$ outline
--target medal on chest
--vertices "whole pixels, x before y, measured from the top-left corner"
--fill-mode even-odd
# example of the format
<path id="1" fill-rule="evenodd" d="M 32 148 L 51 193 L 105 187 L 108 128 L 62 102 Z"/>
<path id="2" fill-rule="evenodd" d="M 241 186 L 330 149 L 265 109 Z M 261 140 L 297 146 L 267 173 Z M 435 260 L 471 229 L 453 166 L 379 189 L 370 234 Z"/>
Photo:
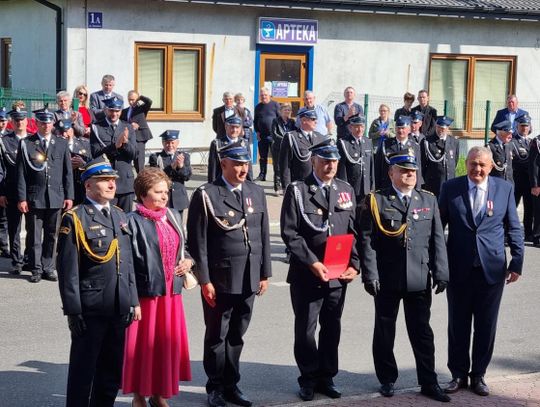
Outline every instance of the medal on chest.
<path id="1" fill-rule="evenodd" d="M 487 200 L 487 216 L 492 217 L 494 213 L 493 214 L 494 204 L 492 200 Z"/>
<path id="2" fill-rule="evenodd" d="M 253 214 L 254 210 L 252 203 L 252 199 L 250 198 L 245 198 L 245 200 L 247 208 L 247 212 L 251 214 L 252 212 Z"/>
<path id="3" fill-rule="evenodd" d="M 341 192 L 338 194 L 338 198 L 337 202 L 338 206 L 342 209 L 347 209 L 352 207 L 353 205 L 351 194 L 347 192 Z"/>

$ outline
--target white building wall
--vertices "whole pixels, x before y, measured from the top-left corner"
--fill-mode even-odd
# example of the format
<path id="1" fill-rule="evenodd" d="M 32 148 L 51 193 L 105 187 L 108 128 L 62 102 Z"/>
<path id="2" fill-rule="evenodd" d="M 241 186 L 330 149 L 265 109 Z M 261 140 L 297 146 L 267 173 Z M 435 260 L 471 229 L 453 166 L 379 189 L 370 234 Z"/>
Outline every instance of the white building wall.
<path id="1" fill-rule="evenodd" d="M 538 101 L 540 94 L 540 82 L 536 80 L 540 59 L 537 31 L 538 23 L 349 13 L 195 4 L 150 0 L 139 0 L 110 2 L 106 0 L 70 0 L 65 16 L 66 34 L 66 85 L 70 92 L 77 84 L 86 83 L 92 91 L 99 89 L 102 75 L 108 73 L 116 75 L 118 92 L 124 95 L 134 87 L 134 42 L 202 43 L 206 45 L 205 122 L 150 122 L 155 137 L 168 128 L 180 128 L 183 146 L 207 146 L 214 136 L 211 126 L 212 109 L 221 105 L 221 94 L 226 90 L 245 93 L 248 106 L 252 107 L 256 91 L 255 78 L 255 37 L 258 17 L 266 16 L 319 19 L 319 42 L 314 49 L 313 89 L 321 102 L 334 93 L 340 94 L 345 86 L 352 85 L 361 93 L 383 96 L 401 97 L 406 90 L 414 92 L 428 87 L 429 53 L 434 52 L 497 55 L 517 55 L 516 92 L 522 101 Z M 44 83 L 54 85 L 54 70 L 44 69 L 42 74 L 35 74 L 44 65 L 49 66 L 54 57 L 54 13 L 30 0 L 16 1 L 22 6 L 17 8 L 13 0 L 5 4 L 14 15 L 36 24 L 0 25 L 0 33 L 13 33 L 14 47 L 17 53 L 16 39 L 24 43 L 24 48 L 33 51 L 14 55 L 14 62 L 19 68 L 15 76 L 17 87 L 23 80 L 33 87 L 42 87 Z M 87 11 L 103 12 L 103 29 L 86 29 Z M 37 51 L 45 64 L 28 63 Z M 35 16 L 19 10 L 23 8 L 40 11 Z M 161 143 L 157 137 L 149 143 L 149 147 L 158 147 Z M 33 37 L 23 35 L 31 31 Z"/>

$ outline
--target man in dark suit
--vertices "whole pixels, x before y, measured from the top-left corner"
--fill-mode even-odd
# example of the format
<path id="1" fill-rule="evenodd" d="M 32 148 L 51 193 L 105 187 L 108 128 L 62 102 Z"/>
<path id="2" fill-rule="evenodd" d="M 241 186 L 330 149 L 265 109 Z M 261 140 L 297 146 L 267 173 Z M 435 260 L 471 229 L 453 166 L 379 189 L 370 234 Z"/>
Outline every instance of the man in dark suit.
<path id="1" fill-rule="evenodd" d="M 223 135 L 216 137 L 211 143 L 209 151 L 208 164 L 208 182 L 212 182 L 221 177 L 221 168 L 219 151 L 223 148 L 231 144 L 234 144 L 238 142 L 244 142 L 246 146 L 249 146 L 249 141 L 242 136 L 242 120 L 239 116 L 233 115 L 226 118 L 225 129 Z M 252 179 L 252 166 L 250 161 L 248 168 L 248 172 L 247 179 L 251 181 Z"/>
<path id="2" fill-rule="evenodd" d="M 188 181 L 193 173 L 190 164 L 190 155 L 178 149 L 179 145 L 179 130 L 167 130 L 160 135 L 162 139 L 163 149 L 161 152 L 153 154 L 149 158 L 149 165 L 153 167 L 159 167 L 168 175 L 172 183 L 169 192 L 168 206 L 178 211 L 182 217 L 183 212 L 189 205 L 189 198 L 184 183 Z"/>
<path id="3" fill-rule="evenodd" d="M 431 192 L 437 197 L 439 196 L 441 185 L 446 181 L 450 179 L 455 178 L 457 165 L 459 160 L 459 141 L 449 133 L 449 126 L 453 123 L 453 119 L 445 116 L 437 117 L 436 124 L 436 134 L 424 138 L 421 143 L 422 165 L 422 173 L 424 181 L 423 188 Z"/>
<path id="4" fill-rule="evenodd" d="M 435 123 L 437 115 L 437 110 L 429 105 L 429 96 L 427 90 L 423 89 L 418 92 L 418 99 L 419 105 L 415 106 L 412 110 L 413 112 L 420 111 L 423 115 L 423 122 L 421 128 L 421 133 L 427 136 L 435 134 Z"/>
<path id="5" fill-rule="evenodd" d="M 348 266 L 339 278 L 329 280 L 327 267 L 322 263 L 325 254 L 326 242 L 329 235 L 354 234 L 354 222 L 356 202 L 353 188 L 347 183 L 335 178 L 339 157 L 338 149 L 329 138 L 311 148 L 313 167 L 313 172 L 308 175 L 305 180 L 292 182 L 287 188 L 282 206 L 280 222 L 282 238 L 291 254 L 287 281 L 290 285 L 291 300 L 295 316 L 294 329 L 294 355 L 300 374 L 298 381 L 300 388 L 298 395 L 304 401 L 313 400 L 315 390 L 332 398 L 341 398 L 341 392 L 336 388 L 333 379 L 338 374 L 338 348 L 341 330 L 341 319 L 348 283 L 358 275 L 359 261 L 354 242 Z M 320 325 L 319 340 L 317 347 L 315 335 L 318 320 Z"/>
<path id="6" fill-rule="evenodd" d="M 373 342 L 373 354 L 377 378 L 381 384 L 380 393 L 388 398 L 394 395 L 394 384 L 398 376 L 398 370 L 393 351 L 396 320 L 401 300 L 403 300 L 406 326 L 415 357 L 418 380 L 423 394 L 438 401 L 447 402 L 451 400 L 439 386 L 435 369 L 435 352 L 433 332 L 429 324 L 432 298 L 431 287 L 432 279 L 436 294 L 443 292 L 447 287 L 449 276 L 444 235 L 436 199 L 432 193 L 415 188 L 418 167 L 414 156 L 405 150 L 391 156 L 389 174 L 392 186 L 370 194 L 359 208 L 357 219 L 362 276 L 366 291 L 375 298 L 375 322 Z"/>
<path id="7" fill-rule="evenodd" d="M 468 386 L 468 377 L 471 377 L 471 388 L 476 394 L 487 396 L 490 390 L 483 379 L 493 353 L 498 313 L 504 286 L 517 280 L 522 271 L 524 250 L 523 237 L 516 209 L 512 184 L 488 175 L 493 165 L 491 150 L 486 147 L 472 147 L 466 159 L 467 175 L 450 180 L 443 184 L 439 201 L 442 222 L 449 227 L 447 245 L 450 274 L 450 281 L 447 293 L 448 303 L 448 366 L 453 378 L 446 391 L 452 393 Z M 513 258 L 507 266 L 505 248 L 505 236 Z M 468 354 L 471 343 L 471 324 L 474 319 L 474 330 L 472 344 L 472 355 Z"/>
<path id="8" fill-rule="evenodd" d="M 356 94 L 355 89 L 349 85 L 344 91 L 344 101 L 336 105 L 334 109 L 334 121 L 337 127 L 337 138 L 340 139 L 350 135 L 348 120 L 354 116 L 363 116 L 363 108 L 359 104 L 354 101 Z"/>
<path id="9" fill-rule="evenodd" d="M 129 107 L 123 109 L 121 114 L 120 119 L 131 124 L 135 132 L 137 150 L 137 154 L 135 160 L 135 169 L 138 174 L 144 167 L 145 161 L 145 146 L 148 140 L 153 138 L 152 134 L 146 119 L 148 113 L 152 105 L 152 100 L 146 96 L 140 95 L 134 90 L 128 91 L 128 99 Z"/>
<path id="10" fill-rule="evenodd" d="M 489 175 L 493 177 L 498 177 L 513 183 L 512 148 L 511 139 L 512 141 L 512 126 L 510 121 L 506 120 L 495 125 L 496 132 L 496 136 L 489 141 L 487 145 L 491 150 L 493 159 L 493 167 Z"/>
<path id="11" fill-rule="evenodd" d="M 8 202 L 0 200 L 0 256 L 7 258 L 11 258 L 10 250 L 9 245 L 9 240 L 8 223 L 6 206 Z M 8 119 L 8 112 L 6 108 L 2 106 L 0 109 L 0 166 L 1 164 L 2 149 L 1 142 L 2 138 L 8 133 L 7 129 Z M 4 175 L 7 175 L 7 172 L 5 166 L 3 167 Z M 1 188 L 2 183 L 0 183 L 0 196 L 2 195 Z"/>
<path id="12" fill-rule="evenodd" d="M 420 146 L 410 135 L 410 128 L 411 118 L 408 116 L 400 116 L 395 123 L 396 137 L 385 137 L 380 143 L 380 148 L 378 148 L 374 158 L 375 176 L 375 186 L 379 189 L 387 188 L 391 185 L 391 181 L 389 177 L 389 157 L 394 154 L 403 150 L 409 150 L 414 155 L 419 168 L 422 168 L 421 157 L 421 151 Z M 422 173 L 416 172 L 417 188 L 420 188 L 423 183 Z"/>
<path id="13" fill-rule="evenodd" d="M 530 157 L 530 148 L 531 142 L 528 136 L 530 132 L 531 122 L 531 118 L 527 115 L 523 115 L 514 120 L 517 122 L 517 132 L 513 133 L 511 142 L 512 152 L 512 169 L 515 188 L 514 193 L 517 207 L 523 197 L 523 225 L 525 240 L 530 241 L 534 241 L 532 230 L 533 224 L 533 198 L 531 192 L 531 185 L 529 173 Z"/>
<path id="14" fill-rule="evenodd" d="M 221 106 L 213 110 L 212 121 L 212 125 L 213 129 L 216 134 L 216 138 L 220 138 L 224 136 L 226 132 L 225 125 L 228 118 L 232 116 L 243 117 L 234 103 L 234 95 L 230 92 L 224 92 L 222 100 L 224 104 Z"/>
<path id="15" fill-rule="evenodd" d="M 511 94 L 507 98 L 507 107 L 503 109 L 497 111 L 497 112 L 491 126 L 491 131 L 495 134 L 497 129 L 495 125 L 504 121 L 509 121 L 511 124 L 511 128 L 514 133 L 517 131 L 517 124 L 516 119 L 524 115 L 528 115 L 528 112 L 518 107 L 519 103 L 516 95 Z"/>
<path id="16" fill-rule="evenodd" d="M 71 346 L 67 386 L 66 407 L 112 407 L 121 383 L 124 347 L 125 329 L 133 319 L 140 319 L 140 314 L 131 251 L 130 235 L 125 214 L 118 208 L 110 204 L 115 195 L 115 181 L 119 176 L 102 156 L 86 165 L 81 175 L 86 189 L 86 201 L 69 211 L 63 216 L 59 234 L 57 265 L 59 273 L 59 287 L 64 313 L 67 317 L 71 336 Z"/>
<path id="17" fill-rule="evenodd" d="M 10 252 L 12 263 L 12 268 L 11 273 L 15 275 L 21 274 L 23 265 L 23 255 L 20 243 L 20 235 L 21 223 L 23 214 L 18 210 L 17 179 L 17 157 L 19 150 L 21 140 L 28 136 L 27 129 L 27 112 L 19 109 L 15 109 L 7 113 L 11 119 L 13 127 L 13 131 L 4 135 L 0 139 L 0 144 L 2 160 L 2 164 L 5 171 L 5 176 L 0 186 L 0 204 L 6 208 Z M 29 236 L 28 229 L 28 221 L 26 221 L 27 241 Z M 28 244 L 26 244 L 26 251 L 28 251 Z"/>
<path id="18" fill-rule="evenodd" d="M 61 137 L 67 140 L 70 153 L 74 184 L 74 200 L 73 204 L 77 205 L 83 202 L 85 198 L 85 189 L 81 179 L 81 172 L 85 164 L 92 159 L 90 144 L 89 140 L 83 137 L 77 137 L 74 133 L 71 120 L 67 119 L 66 120 L 62 119 L 55 123 L 56 134 Z"/>
<path id="19" fill-rule="evenodd" d="M 281 146 L 279 157 L 280 160 L 279 167 L 281 174 L 281 180 L 283 191 L 287 188 L 290 183 L 299 180 L 303 180 L 312 172 L 311 147 L 318 144 L 327 137 L 315 131 L 317 119 L 317 114 L 314 109 L 307 109 L 298 114 L 300 126 L 297 130 L 289 132 L 284 136 Z"/>
<path id="20" fill-rule="evenodd" d="M 425 139 L 425 135 L 421 132 L 421 128 L 423 121 L 423 114 L 419 111 L 415 111 L 410 114 L 411 120 L 411 128 L 410 137 L 420 145 L 423 140 Z M 397 120 L 397 116 L 396 118 L 395 120 Z"/>
<path id="21" fill-rule="evenodd" d="M 220 149 L 222 176 L 214 181 L 198 188 L 194 193 L 190 204 L 187 225 L 189 251 L 196 264 L 195 269 L 202 290 L 204 318 L 206 326 L 203 363 L 208 379 L 206 386 L 209 406 L 214 407 L 225 406 L 225 400 L 241 406 L 251 406 L 251 401 L 247 399 L 237 385 L 240 379 L 239 361 L 243 345 L 243 336 L 247 330 L 251 316 L 255 295 L 261 295 L 266 291 L 271 270 L 269 226 L 266 199 L 263 189 L 250 181 L 246 181 L 250 156 L 244 144 L 239 142 Z"/>
<path id="22" fill-rule="evenodd" d="M 530 144 L 529 173 L 529 179 L 530 183 L 534 214 L 533 215 L 533 228 L 532 233 L 533 243 L 535 247 L 540 247 L 540 134 L 532 139 Z"/>
<path id="23" fill-rule="evenodd" d="M 94 115 L 96 122 L 103 120 L 105 118 L 105 114 L 104 109 L 107 107 L 105 101 L 109 99 L 116 98 L 123 101 L 123 97 L 119 94 L 113 91 L 115 84 L 115 79 L 113 75 L 107 74 L 103 76 L 101 83 L 102 89 L 99 91 L 93 92 L 90 96 L 90 107 Z"/>
<path id="24" fill-rule="evenodd" d="M 372 143 L 370 139 L 364 136 L 365 128 L 365 118 L 360 115 L 352 116 L 348 121 L 349 135 L 345 136 L 338 140 L 337 145 L 340 157 L 342 157 L 338 164 L 337 178 L 347 182 L 352 186 L 355 192 L 356 200 L 358 205 L 362 200 L 375 186 L 373 151 Z"/>
<path id="25" fill-rule="evenodd" d="M 132 210 L 134 195 L 133 183 L 134 179 L 133 168 L 133 161 L 137 155 L 135 136 L 133 129 L 130 124 L 120 119 L 123 103 L 121 99 L 113 98 L 106 101 L 105 113 L 106 117 L 100 121 L 92 125 L 90 138 L 91 152 L 93 157 L 97 157 L 105 154 L 110 161 L 113 168 L 117 171 L 119 176 L 116 186 L 116 195 L 113 203 L 120 207 L 126 213 Z"/>
<path id="26" fill-rule="evenodd" d="M 39 132 L 20 141 L 17 157 L 17 184 L 18 206 L 19 211 L 25 214 L 28 222 L 29 266 L 32 273 L 30 281 L 36 283 L 43 278 L 52 281 L 57 281 L 57 275 L 55 269 L 56 240 L 61 217 L 61 211 L 71 209 L 74 196 L 73 179 L 69 148 L 66 140 L 52 134 L 54 115 L 46 109 L 34 111 Z"/>

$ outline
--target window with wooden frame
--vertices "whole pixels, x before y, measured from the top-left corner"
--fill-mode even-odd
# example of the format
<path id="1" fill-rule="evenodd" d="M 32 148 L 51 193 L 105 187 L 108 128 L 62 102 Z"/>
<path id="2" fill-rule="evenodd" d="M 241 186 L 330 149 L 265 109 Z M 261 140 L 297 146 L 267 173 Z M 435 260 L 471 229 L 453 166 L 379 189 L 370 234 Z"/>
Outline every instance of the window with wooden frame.
<path id="1" fill-rule="evenodd" d="M 459 54 L 434 54 L 430 54 L 430 78 L 429 82 L 430 98 L 430 104 L 437 109 L 439 114 L 443 115 L 445 102 L 447 107 L 446 114 L 454 119 L 452 127 L 454 134 L 463 136 L 482 137 L 486 124 L 486 100 L 491 102 L 490 116 L 487 121 L 490 125 L 497 110 L 505 107 L 507 95 L 514 93 L 515 85 L 516 56 L 463 55 Z"/>
<path id="2" fill-rule="evenodd" d="M 200 121 L 204 120 L 205 45 L 198 44 L 135 43 L 135 87 L 139 93 L 145 95 L 153 100 L 152 108 L 148 115 L 148 120 Z"/>

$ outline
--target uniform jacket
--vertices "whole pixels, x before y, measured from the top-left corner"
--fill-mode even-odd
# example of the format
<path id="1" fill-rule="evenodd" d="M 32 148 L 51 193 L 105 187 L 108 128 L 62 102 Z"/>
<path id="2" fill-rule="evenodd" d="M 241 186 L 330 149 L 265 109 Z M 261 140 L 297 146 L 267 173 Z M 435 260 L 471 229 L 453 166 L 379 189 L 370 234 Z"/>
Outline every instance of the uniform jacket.
<path id="1" fill-rule="evenodd" d="M 415 292 L 430 288 L 431 277 L 436 281 L 449 281 L 448 262 L 444 234 L 436 198 L 432 193 L 417 189 L 412 190 L 411 199 L 407 209 L 392 187 L 374 192 L 382 227 L 390 231 L 396 231 L 406 222 L 407 226 L 406 231 L 397 237 L 390 237 L 384 234 L 374 220 L 371 210 L 370 195 L 366 197 L 365 202 L 359 206 L 359 214 L 357 220 L 359 236 L 358 240 L 363 282 L 379 280 L 382 290 Z"/>
<path id="2" fill-rule="evenodd" d="M 85 163 L 92 159 L 90 144 L 89 140 L 85 138 L 73 137 L 72 141 L 72 145 L 70 149 L 70 153 L 71 157 L 79 156 L 83 159 Z M 81 168 L 73 168 L 74 188 L 74 201 L 78 204 L 83 202 L 85 198 L 85 190 L 83 182 L 81 180 Z"/>
<path id="3" fill-rule="evenodd" d="M 442 140 L 435 134 L 428 137 L 421 141 L 422 173 L 424 181 L 424 188 L 438 196 L 442 184 L 449 179 L 455 178 L 456 174 L 456 169 L 459 159 L 459 141 L 454 137 L 450 135 L 446 135 L 446 140 Z"/>
<path id="4" fill-rule="evenodd" d="M 174 154 L 173 158 L 163 150 L 159 153 L 150 155 L 149 160 L 149 165 L 153 167 L 159 167 L 168 175 L 172 182 L 169 192 L 169 199 L 168 203 L 169 207 L 174 208 L 180 211 L 186 209 L 189 205 L 189 198 L 184 183 L 189 180 L 192 174 L 192 169 L 190 165 L 190 155 L 187 153 L 179 150 Z M 184 167 L 173 169 L 172 164 L 177 158 L 178 154 L 184 154 Z"/>
<path id="5" fill-rule="evenodd" d="M 260 280 L 271 276 L 269 224 L 266 200 L 263 188 L 247 180 L 242 184 L 243 206 L 239 203 L 233 192 L 229 191 L 221 177 L 212 183 L 204 184 L 194 192 L 190 204 L 187 225 L 189 251 L 196 263 L 196 273 L 201 285 L 211 281 L 218 293 L 239 294 L 258 291 Z M 225 226 L 231 226 L 239 223 L 245 216 L 245 227 L 227 231 L 218 225 L 216 218 Z M 209 208 L 205 209 L 203 191 L 207 194 L 213 207 L 213 216 Z"/>
<path id="6" fill-rule="evenodd" d="M 314 287 L 319 287 L 325 285 L 332 287 L 339 287 L 347 283 L 337 279 L 331 280 L 327 283 L 323 282 L 314 275 L 308 267 L 312 264 L 324 260 L 327 238 L 329 234 L 334 235 L 351 234 L 356 235 L 354 225 L 356 203 L 353 188 L 347 183 L 339 179 L 334 179 L 331 184 L 329 200 L 325 197 L 314 176 L 310 174 L 304 181 L 295 181 L 288 186 L 285 194 L 280 217 L 281 231 L 282 238 L 291 254 L 290 264 L 287 281 L 292 284 L 301 284 Z M 359 271 L 359 260 L 357 250 L 354 244 L 349 265 Z M 315 230 L 305 219 L 304 214 L 313 226 L 320 228 L 326 220 L 329 225 L 329 231 L 323 231 Z M 295 187 L 302 199 L 301 205 L 295 195 Z"/>
<path id="7" fill-rule="evenodd" d="M 72 122 L 72 127 L 75 137 L 84 137 L 85 131 L 85 127 L 83 119 L 81 114 L 77 111 L 77 119 Z M 58 121 L 65 119 L 65 112 L 61 110 L 56 110 L 54 113 L 54 121 L 55 125 Z M 71 120 L 71 115 L 73 111 L 70 109 L 67 113 L 68 119 Z M 55 129 L 54 132 L 59 136 L 61 136 L 60 132 Z"/>
<path id="8" fill-rule="evenodd" d="M 166 285 L 165 276 L 156 226 L 154 221 L 146 218 L 136 211 L 127 214 L 129 229 L 132 233 L 131 240 L 133 258 L 133 264 L 138 295 L 139 297 L 153 297 L 166 295 Z M 185 249 L 185 239 L 183 231 L 183 224 L 178 212 L 167 210 L 167 217 L 169 222 L 174 228 L 178 234 L 180 239 L 180 243 L 175 261 L 175 265 L 183 258 L 190 258 Z M 185 276 L 175 276 L 173 282 L 173 295 L 181 294 L 183 283 Z"/>
<path id="9" fill-rule="evenodd" d="M 489 284 L 495 284 L 505 279 L 507 270 L 521 274 L 522 269 L 524 252 L 523 235 L 519 219 L 517 214 L 512 184 L 497 177 L 488 176 L 488 190 L 486 207 L 491 200 L 493 209 L 491 217 L 486 209 L 480 222 L 477 226 L 473 218 L 469 195 L 468 176 L 462 176 L 446 182 L 442 187 L 439 204 L 443 225 L 449 225 L 447 245 L 451 281 L 464 282 L 471 278 L 471 274 L 476 250 L 479 256 L 485 278 Z M 506 235 L 512 258 L 508 268 L 505 249 L 505 235 Z"/>
<path id="10" fill-rule="evenodd" d="M 305 179 L 312 171 L 311 159 L 306 157 L 310 157 L 310 153 L 309 148 L 314 145 L 322 141 L 326 137 L 315 131 L 312 133 L 311 142 L 300 130 L 287 133 L 282 141 L 279 156 L 279 167 L 281 174 L 281 180 L 284 190 L 291 182 Z M 299 148 L 296 150 L 295 144 Z"/>
<path id="11" fill-rule="evenodd" d="M 22 139 L 19 144 L 19 152 L 17 156 L 17 186 L 18 202 L 27 201 L 30 207 L 39 209 L 62 208 L 65 200 L 74 200 L 74 194 L 73 177 L 68 143 L 65 139 L 51 135 L 47 151 L 43 151 L 39 136 L 35 134 Z M 31 168 L 21 150 L 22 142 L 26 146 L 29 158 L 33 166 L 40 168 L 44 165 L 43 171 L 37 171 Z"/>
<path id="12" fill-rule="evenodd" d="M 135 132 L 136 142 L 145 142 L 153 138 L 152 134 L 146 119 L 148 113 L 152 105 L 152 101 L 150 98 L 140 95 L 136 106 L 132 108 L 131 114 L 128 119 L 129 111 L 130 107 L 124 108 L 121 114 L 120 119 L 129 123 L 135 123 L 139 125 L 138 129 Z"/>
<path id="13" fill-rule="evenodd" d="M 337 177 L 342 180 L 347 182 L 353 187 L 358 204 L 362 198 L 375 188 L 375 183 L 373 149 L 371 140 L 363 136 L 357 141 L 354 136 L 349 135 L 338 140 L 337 145 L 341 157 L 338 164 Z"/>
<path id="14" fill-rule="evenodd" d="M 491 172 L 490 175 L 494 177 L 498 177 L 513 183 L 513 176 L 512 153 L 513 146 L 511 143 L 507 143 L 503 146 L 496 140 L 496 136 L 488 142 L 487 146 L 491 149 L 493 156 L 493 161 L 495 165 L 502 169 L 500 170 L 494 167 Z"/>
<path id="15" fill-rule="evenodd" d="M 528 180 L 529 174 L 529 167 L 530 149 L 531 141 L 526 137 L 514 135 L 510 143 L 511 145 L 512 160 L 513 174 L 513 178 L 516 179 L 520 177 Z"/>
<path id="16" fill-rule="evenodd" d="M 424 115 L 423 121 L 420 130 L 426 137 L 435 134 L 435 124 L 437 116 L 437 110 L 431 106 L 427 105 L 426 107 L 422 107 L 418 105 L 412 108 L 412 112 L 419 111 Z"/>
<path id="17" fill-rule="evenodd" d="M 287 123 L 283 122 L 282 118 L 280 117 L 274 119 L 272 123 L 272 135 L 273 141 L 281 142 L 287 133 L 291 131 L 296 131 L 296 125 L 294 119 L 289 119 Z M 278 159 L 280 158 L 275 158 Z"/>
<path id="18" fill-rule="evenodd" d="M 398 144 L 400 142 L 395 138 L 385 138 L 383 142 L 380 143 L 381 147 L 377 149 L 374 159 L 375 171 L 375 182 L 376 188 L 381 189 L 389 187 L 392 184 L 388 175 L 389 164 L 387 160 L 389 155 L 401 150 Z M 421 173 L 422 165 L 421 152 L 420 145 L 410 138 L 408 138 L 404 147 L 409 150 L 413 150 L 419 170 L 417 172 L 417 188 L 419 189 L 423 183 L 422 172 Z"/>
<path id="19" fill-rule="evenodd" d="M 11 203 L 17 203 L 18 199 L 17 186 L 18 182 L 17 175 L 17 157 L 19 149 L 20 140 L 13 131 L 2 136 L 1 140 L 2 144 L 1 149 L 2 163 L 2 167 L 5 173 L 4 179 L 0 184 L 0 195 L 6 196 Z"/>
<path id="20" fill-rule="evenodd" d="M 218 137 L 211 142 L 209 151 L 208 166 L 208 182 L 212 182 L 217 179 L 221 177 L 222 173 L 218 151 L 223 147 L 227 145 L 231 142 L 225 133 L 220 137 Z M 252 166 L 251 161 L 249 164 L 249 172 L 248 179 L 251 180 Z M 244 139 L 247 146 L 248 140 Z"/>
<path id="21" fill-rule="evenodd" d="M 99 90 L 90 94 L 90 108 L 93 113 L 96 122 L 105 119 L 105 115 L 103 109 L 106 107 L 104 102 L 105 98 L 105 94 L 104 94 L 103 90 Z M 123 101 L 123 97 L 119 94 L 115 92 L 111 92 L 110 99 L 115 97 Z"/>
<path id="22" fill-rule="evenodd" d="M 126 216 L 118 207 L 110 206 L 110 219 L 106 218 L 94 205 L 87 201 L 64 214 L 59 232 L 58 244 L 57 267 L 59 278 L 59 286 L 64 314 L 69 315 L 79 314 L 97 316 L 127 315 L 131 306 L 138 305 L 138 300 L 134 274 L 130 236 L 131 232 L 128 227 Z M 92 251 L 96 254 L 102 256 L 106 253 L 111 242 L 116 235 L 119 241 L 120 255 L 119 270 L 115 256 L 108 262 L 101 264 L 89 259 L 82 247 L 77 245 L 73 213 L 76 213 L 81 222 L 85 238 Z"/>
<path id="23" fill-rule="evenodd" d="M 337 137 L 342 138 L 350 135 L 348 127 L 348 123 L 343 119 L 348 113 L 349 107 L 345 101 L 336 105 L 334 109 L 334 121 L 337 127 Z M 363 115 L 363 108 L 359 104 L 354 102 L 353 105 L 355 109 L 357 114 Z"/>
<path id="24" fill-rule="evenodd" d="M 216 139 L 226 135 L 225 126 L 225 105 L 221 106 L 213 110 L 212 121 L 212 127 L 216 135 Z M 234 114 L 233 115 L 238 117 L 243 118 L 237 107 L 233 105 L 233 110 Z"/>
<path id="25" fill-rule="evenodd" d="M 510 121 L 510 117 L 508 108 L 504 108 L 497 111 L 496 115 L 492 123 L 490 128 L 493 133 L 496 133 L 495 125 L 506 120 Z M 530 114 L 528 112 L 520 108 L 516 109 L 516 113 L 513 124 L 513 129 L 514 135 L 517 131 L 517 123 L 515 119 L 522 116 Z M 532 126 L 530 129 L 532 130 Z"/>
<path id="26" fill-rule="evenodd" d="M 530 143 L 529 171 L 529 178 L 531 187 L 540 187 L 540 136 L 536 136 Z"/>
<path id="27" fill-rule="evenodd" d="M 131 125 L 119 119 L 118 125 L 115 132 L 106 120 L 103 120 L 98 123 L 92 125 L 90 140 L 92 156 L 95 157 L 105 154 L 111 163 L 112 167 L 118 172 L 119 177 L 116 182 L 116 194 L 125 194 L 134 192 L 133 185 L 134 178 L 133 171 L 133 161 L 137 153 L 134 131 Z M 119 149 L 116 148 L 116 140 L 121 137 L 126 127 L 129 129 L 128 142 Z"/>

